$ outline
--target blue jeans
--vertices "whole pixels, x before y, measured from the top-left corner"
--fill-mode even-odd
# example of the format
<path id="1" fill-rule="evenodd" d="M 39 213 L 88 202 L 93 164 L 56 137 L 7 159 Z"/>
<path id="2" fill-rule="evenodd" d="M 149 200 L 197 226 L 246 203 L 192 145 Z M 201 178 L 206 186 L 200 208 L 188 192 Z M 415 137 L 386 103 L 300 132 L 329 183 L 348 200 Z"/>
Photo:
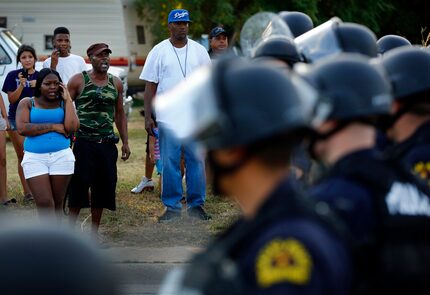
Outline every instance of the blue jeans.
<path id="1" fill-rule="evenodd" d="M 161 198 L 163 203 L 169 210 L 180 211 L 182 207 L 180 202 L 183 193 L 182 184 L 182 179 L 180 166 L 182 150 L 184 152 L 185 164 L 185 171 L 187 195 L 186 199 L 188 208 L 204 205 L 205 200 L 206 186 L 205 167 L 203 157 L 199 158 L 196 153 L 196 144 L 182 144 L 172 135 L 170 131 L 159 124 L 159 142 L 163 173 L 162 174 L 162 193 Z"/>

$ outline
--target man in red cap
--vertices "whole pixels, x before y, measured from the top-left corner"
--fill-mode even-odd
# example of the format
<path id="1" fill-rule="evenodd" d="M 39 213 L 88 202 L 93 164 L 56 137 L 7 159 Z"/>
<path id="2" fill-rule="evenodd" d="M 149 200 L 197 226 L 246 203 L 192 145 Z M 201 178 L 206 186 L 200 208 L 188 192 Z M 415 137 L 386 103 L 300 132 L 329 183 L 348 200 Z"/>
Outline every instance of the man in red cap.
<path id="1" fill-rule="evenodd" d="M 113 125 L 115 121 L 122 142 L 121 157 L 124 161 L 130 157 L 130 149 L 128 145 L 127 122 L 123 107 L 123 87 L 120 79 L 108 74 L 110 50 L 108 45 L 104 43 L 97 43 L 90 46 L 87 50 L 87 54 L 91 62 L 93 69 L 89 71 L 84 71 L 72 77 L 68 84 L 70 94 L 75 103 L 80 123 L 80 127 L 76 134 L 76 141 L 73 148 L 76 160 L 75 167 L 75 172 L 69 188 L 69 205 L 71 216 L 71 223 L 75 222 L 81 208 L 91 207 L 93 232 L 97 233 L 102 213 L 104 208 L 116 210 L 115 195 L 117 176 L 117 170 L 116 163 L 118 155 L 118 151 L 115 144 L 119 142 L 119 138 L 114 134 Z M 88 193 L 91 188 L 91 194 Z"/>

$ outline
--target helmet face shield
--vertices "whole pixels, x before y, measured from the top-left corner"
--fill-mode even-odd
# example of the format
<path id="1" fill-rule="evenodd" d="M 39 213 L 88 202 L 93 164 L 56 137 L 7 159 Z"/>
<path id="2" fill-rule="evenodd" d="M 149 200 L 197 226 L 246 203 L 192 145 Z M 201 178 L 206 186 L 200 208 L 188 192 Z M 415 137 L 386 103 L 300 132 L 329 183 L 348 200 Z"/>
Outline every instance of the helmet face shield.
<path id="1" fill-rule="evenodd" d="M 212 72 L 210 66 L 206 66 L 197 70 L 185 80 L 180 83 L 177 87 L 155 98 L 154 106 L 158 123 L 162 126 L 172 131 L 179 140 L 187 140 L 196 136 L 204 131 L 213 129 L 215 124 L 220 120 L 219 112 L 216 101 L 212 79 Z"/>
<path id="2" fill-rule="evenodd" d="M 242 59 L 230 60 L 221 60 L 215 66 L 213 71 L 210 67 L 201 68 L 171 91 L 155 98 L 155 108 L 159 127 L 167 129 L 182 141 L 196 141 L 210 150 L 247 145 L 277 134 L 308 130 L 326 118 L 329 113 L 328 104 L 319 98 L 319 93 L 307 82 L 293 72 L 276 69 L 268 65 L 258 64 Z"/>
<path id="3" fill-rule="evenodd" d="M 343 22 L 340 19 L 335 17 L 315 28 L 294 39 L 295 42 L 299 51 L 304 57 L 308 63 L 312 63 L 320 59 L 330 55 L 337 54 L 343 52 L 341 45 L 338 40 L 335 30 L 338 25 Z"/>
<path id="4" fill-rule="evenodd" d="M 291 116 L 294 116 L 294 113 L 299 114 L 303 114 L 305 117 L 310 118 L 309 127 L 313 129 L 317 128 L 320 124 L 326 120 L 330 114 L 332 109 L 332 105 L 328 98 L 321 97 L 318 91 L 307 82 L 298 75 L 292 75 L 291 80 L 294 86 L 298 89 L 298 93 L 300 97 L 301 104 L 300 105 L 300 110 L 291 109 Z"/>
<path id="5" fill-rule="evenodd" d="M 240 42 L 243 54 L 247 57 L 251 57 L 254 49 L 261 41 L 271 36 L 278 35 L 282 36 L 286 36 L 293 39 L 294 37 L 291 31 L 287 25 L 281 17 L 274 13 L 268 12 L 260 12 L 250 17 L 248 20 L 247 20 L 242 28 L 240 38 Z"/>

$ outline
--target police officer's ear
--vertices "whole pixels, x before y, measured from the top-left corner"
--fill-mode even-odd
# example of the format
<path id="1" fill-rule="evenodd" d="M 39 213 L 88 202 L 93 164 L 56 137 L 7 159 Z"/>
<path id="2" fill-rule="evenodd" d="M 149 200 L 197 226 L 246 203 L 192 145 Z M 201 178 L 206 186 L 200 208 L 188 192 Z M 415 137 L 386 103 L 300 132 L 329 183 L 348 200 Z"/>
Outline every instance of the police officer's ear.
<path id="1" fill-rule="evenodd" d="M 213 158 L 217 163 L 218 164 L 222 166 L 228 166 L 242 161 L 244 158 L 246 154 L 246 150 L 243 148 L 228 148 L 230 149 L 225 149 L 213 151 L 212 154 Z"/>
<path id="2" fill-rule="evenodd" d="M 397 113 L 403 108 L 404 104 L 398 101 L 394 100 L 391 106 L 390 114 L 391 112 L 391 114 L 395 114 Z"/>

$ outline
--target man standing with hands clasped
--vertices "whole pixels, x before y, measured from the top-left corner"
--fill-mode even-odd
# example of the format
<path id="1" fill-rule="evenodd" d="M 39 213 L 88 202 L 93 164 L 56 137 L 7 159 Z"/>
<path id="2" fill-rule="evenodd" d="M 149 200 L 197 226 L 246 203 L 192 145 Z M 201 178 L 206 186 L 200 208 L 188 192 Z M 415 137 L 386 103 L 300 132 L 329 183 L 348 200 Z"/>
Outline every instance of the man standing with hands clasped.
<path id="1" fill-rule="evenodd" d="M 139 78 L 146 81 L 146 87 L 144 96 L 145 118 L 145 128 L 149 135 L 153 136 L 153 130 L 156 126 L 152 109 L 152 103 L 155 96 L 170 90 L 180 82 L 188 77 L 192 71 L 201 66 L 210 63 L 210 58 L 205 48 L 187 37 L 190 22 L 189 12 L 183 8 L 170 11 L 168 18 L 168 26 L 170 37 L 156 45 L 149 53 L 142 72 Z M 189 216 L 204 220 L 210 219 L 203 208 L 205 200 L 205 187 L 206 183 L 203 158 L 199 158 L 194 154 L 195 146 L 191 144 L 182 144 L 163 126 L 163 122 L 158 118 L 159 137 L 161 161 L 163 167 L 162 188 L 162 201 L 166 208 L 164 213 L 158 221 L 167 221 L 181 217 L 182 179 L 180 168 L 181 154 L 183 150 L 185 160 L 187 192 L 186 200 Z"/>
<path id="2" fill-rule="evenodd" d="M 110 210 L 116 210 L 115 195 L 117 176 L 117 169 L 116 164 L 118 153 L 116 145 L 120 139 L 114 134 L 113 123 L 117 127 L 122 142 L 121 157 L 124 161 L 130 157 L 130 149 L 128 145 L 127 122 L 123 107 L 123 88 L 120 80 L 107 72 L 109 67 L 109 54 L 112 52 L 107 44 L 99 43 L 90 46 L 86 51 L 94 69 L 77 74 L 70 79 L 68 87 L 71 96 L 75 103 L 80 123 L 80 127 L 76 134 L 76 141 L 73 149 L 76 159 L 74 176 L 69 187 L 69 205 L 72 221 L 75 222 L 81 208 L 91 207 L 93 231 L 97 232 L 104 207 Z M 91 196 L 88 195 L 91 188 Z"/>

